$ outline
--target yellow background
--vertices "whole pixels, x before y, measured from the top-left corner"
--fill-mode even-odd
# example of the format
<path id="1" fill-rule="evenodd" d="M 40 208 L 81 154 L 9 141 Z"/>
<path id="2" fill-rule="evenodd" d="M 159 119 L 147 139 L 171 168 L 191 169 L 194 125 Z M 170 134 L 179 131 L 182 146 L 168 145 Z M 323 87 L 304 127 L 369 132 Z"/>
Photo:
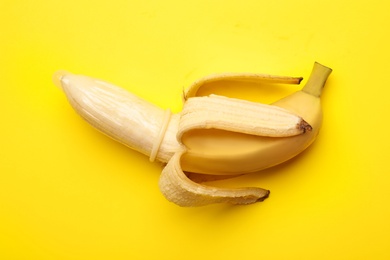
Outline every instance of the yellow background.
<path id="1" fill-rule="evenodd" d="M 384 1 L 326 1 L 284 0 L 213 1 L 133 0 L 129 1 L 51 0 L 1 0 L 0 5 L 0 78 L 1 138 L 0 161 L 0 259 L 303 259 L 390 259 L 390 240 L 389 95 L 389 5 Z M 198 78 L 215 72 L 253 72 L 308 77 L 314 60 L 331 67 L 333 71 L 322 97 L 325 115 L 323 128 L 315 144 L 295 160 L 265 172 L 238 178 L 218 185 L 257 186 L 271 189 L 271 196 L 265 202 L 247 206 L 214 205 L 198 208 L 181 208 L 165 200 L 158 188 L 161 165 L 149 162 L 147 157 L 122 146 L 93 129 L 73 111 L 62 92 L 52 84 L 51 77 L 56 70 L 62 69 L 103 79 L 120 86 L 164 108 L 180 111 L 182 89 Z M 263 96 L 266 102 L 297 89 L 288 85 L 273 96 Z"/>

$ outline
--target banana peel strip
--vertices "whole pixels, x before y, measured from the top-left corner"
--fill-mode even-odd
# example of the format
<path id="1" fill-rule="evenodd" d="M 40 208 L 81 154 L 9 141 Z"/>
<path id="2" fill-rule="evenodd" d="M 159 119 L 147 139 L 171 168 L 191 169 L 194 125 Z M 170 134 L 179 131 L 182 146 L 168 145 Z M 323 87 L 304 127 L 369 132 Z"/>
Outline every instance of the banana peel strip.
<path id="1" fill-rule="evenodd" d="M 260 188 L 241 188 L 231 189 L 211 187 L 194 182 L 187 177 L 183 171 L 180 164 L 180 158 L 185 152 L 185 147 L 174 155 L 162 171 L 159 181 L 159 186 L 161 191 L 168 200 L 180 206 L 202 206 L 214 203 L 250 204 L 266 199 L 269 195 L 270 191 Z"/>

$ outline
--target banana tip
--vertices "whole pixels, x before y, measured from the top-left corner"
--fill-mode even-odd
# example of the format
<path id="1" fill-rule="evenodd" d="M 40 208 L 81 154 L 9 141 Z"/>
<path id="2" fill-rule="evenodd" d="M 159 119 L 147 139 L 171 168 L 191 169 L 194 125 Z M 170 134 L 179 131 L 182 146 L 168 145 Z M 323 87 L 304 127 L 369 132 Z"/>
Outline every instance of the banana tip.
<path id="1" fill-rule="evenodd" d="M 310 124 L 303 120 L 301 120 L 301 122 L 297 125 L 298 129 L 300 129 L 302 132 L 303 133 L 310 131 L 312 131 L 312 126 Z"/>
<path id="2" fill-rule="evenodd" d="M 63 90 L 62 81 L 63 77 L 67 75 L 72 74 L 64 70 L 60 70 L 54 73 L 52 78 L 53 82 L 59 89 Z"/>
<path id="3" fill-rule="evenodd" d="M 270 195 L 270 191 L 268 190 L 267 189 L 265 195 L 259 198 L 256 202 L 261 202 L 268 198 Z"/>

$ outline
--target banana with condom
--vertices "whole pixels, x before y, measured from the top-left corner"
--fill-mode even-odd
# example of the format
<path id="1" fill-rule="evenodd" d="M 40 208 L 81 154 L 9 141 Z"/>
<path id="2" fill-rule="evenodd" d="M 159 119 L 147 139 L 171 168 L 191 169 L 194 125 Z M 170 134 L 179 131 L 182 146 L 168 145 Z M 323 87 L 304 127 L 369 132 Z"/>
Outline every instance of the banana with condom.
<path id="1" fill-rule="evenodd" d="M 104 81 L 85 76 L 59 71 L 53 77 L 54 83 L 63 90 L 69 102 L 77 113 L 95 128 L 119 142 L 148 156 L 151 161 L 158 161 L 166 164 L 160 177 L 159 184 L 160 190 L 168 200 L 182 206 L 199 206 L 215 203 L 249 204 L 263 200 L 269 196 L 269 191 L 258 187 L 231 188 L 219 188 L 206 185 L 192 178 L 193 174 L 206 177 L 203 179 L 222 178 L 256 172 L 284 162 L 294 157 L 306 149 L 317 137 L 322 121 L 322 112 L 320 98 L 325 83 L 332 70 L 316 62 L 309 78 L 303 89 L 271 104 L 266 104 L 209 93 L 216 88 L 223 87 L 225 82 L 238 87 L 249 82 L 256 83 L 299 84 L 303 78 L 245 73 L 234 73 L 213 75 L 201 79 L 192 84 L 185 92 L 183 108 L 180 113 L 173 113 L 169 110 L 164 110 L 146 101 L 123 89 Z"/>

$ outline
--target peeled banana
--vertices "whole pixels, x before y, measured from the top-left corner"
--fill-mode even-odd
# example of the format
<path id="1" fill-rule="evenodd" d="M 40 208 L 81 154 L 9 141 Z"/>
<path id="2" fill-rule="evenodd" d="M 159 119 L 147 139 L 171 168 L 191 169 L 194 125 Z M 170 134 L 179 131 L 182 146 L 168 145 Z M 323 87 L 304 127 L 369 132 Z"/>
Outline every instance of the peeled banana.
<path id="1" fill-rule="evenodd" d="M 56 73 L 53 78 L 55 84 L 62 89 L 76 112 L 97 129 L 119 142 L 148 156 L 152 162 L 156 160 L 166 164 L 162 172 L 159 183 L 160 190 L 168 200 L 182 206 L 197 206 L 225 202 L 236 204 L 248 204 L 263 200 L 269 196 L 269 191 L 261 188 L 245 188 L 227 189 L 212 187 L 196 182 L 196 178 L 192 178 L 192 173 L 204 175 L 205 179 L 216 177 L 234 176 L 258 171 L 281 163 L 292 158 L 308 147 L 315 140 L 321 126 L 322 116 L 320 96 L 326 81 L 332 70 L 316 62 L 309 79 L 303 89 L 271 104 L 263 104 L 246 100 L 207 93 L 207 89 L 212 89 L 226 82 L 234 83 L 238 86 L 246 82 L 299 84 L 302 78 L 243 73 L 212 75 L 199 80 L 189 87 L 184 94 L 184 102 L 182 112 L 174 114 L 169 110 L 163 110 L 118 87 L 103 81 L 89 77 L 77 75 L 62 71 Z"/>

